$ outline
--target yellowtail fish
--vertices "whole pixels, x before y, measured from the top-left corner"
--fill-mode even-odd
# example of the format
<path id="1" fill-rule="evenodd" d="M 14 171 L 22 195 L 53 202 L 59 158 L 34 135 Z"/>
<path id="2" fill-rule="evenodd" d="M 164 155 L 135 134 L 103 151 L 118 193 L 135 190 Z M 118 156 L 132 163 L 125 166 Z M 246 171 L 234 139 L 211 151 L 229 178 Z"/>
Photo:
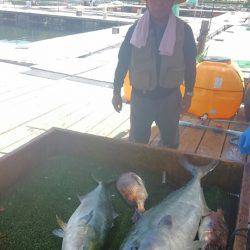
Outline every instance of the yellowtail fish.
<path id="1" fill-rule="evenodd" d="M 57 220 L 62 229 L 57 229 L 53 231 L 53 234 L 63 238 L 62 246 L 62 250 L 94 250 L 101 249 L 103 245 L 106 236 L 109 230 L 113 224 L 113 220 L 116 216 L 113 209 L 109 196 L 107 188 L 107 184 L 102 182 L 98 182 L 98 186 L 92 191 L 85 196 L 79 197 L 80 204 L 70 218 L 67 224 L 63 223 L 58 217 Z"/>

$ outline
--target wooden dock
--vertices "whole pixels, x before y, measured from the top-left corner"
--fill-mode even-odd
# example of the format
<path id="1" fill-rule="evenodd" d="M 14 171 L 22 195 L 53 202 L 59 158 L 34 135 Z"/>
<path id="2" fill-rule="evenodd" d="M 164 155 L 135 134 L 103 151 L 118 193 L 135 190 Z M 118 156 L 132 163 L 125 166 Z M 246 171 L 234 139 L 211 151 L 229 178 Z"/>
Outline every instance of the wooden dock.
<path id="1" fill-rule="evenodd" d="M 127 139 L 129 130 L 129 105 L 123 104 L 123 111 L 119 114 L 114 111 L 111 104 L 112 92 L 112 85 L 119 47 L 125 36 L 128 26 L 122 26 L 118 34 L 112 34 L 112 29 L 108 29 L 62 37 L 31 43 L 26 46 L 8 47 L 0 47 L 0 54 L 1 77 L 0 84 L 0 102 L 1 106 L 0 113 L 1 120 L 0 127 L 0 156 L 4 155 L 43 133 L 52 127 L 56 127 L 120 139 Z M 181 127 L 180 132 L 180 151 L 244 163 L 247 157 L 240 155 L 236 146 L 230 144 L 230 138 L 224 134 L 217 134 L 210 131 Z M 219 23 L 213 22 L 212 33 L 231 18 L 231 13 L 216 18 L 222 19 Z M 153 127 L 150 145 L 156 146 L 159 139 L 157 127 Z M 232 123 L 224 123 L 220 125 L 226 129 L 244 130 L 246 126 L 239 126 Z M 238 23 L 244 19 L 245 15 L 243 12 L 241 16 L 232 16 L 233 21 Z M 185 115 L 181 119 L 198 123 L 198 119 Z M 196 35 L 199 27 L 194 23 L 190 23 Z M 217 125 L 212 121 L 206 121 L 211 126 Z"/>
<path id="2" fill-rule="evenodd" d="M 68 129 L 76 131 L 120 139 L 127 140 L 129 129 L 129 105 L 124 103 L 122 113 L 116 113 L 111 105 L 112 91 L 111 87 L 103 87 L 87 82 L 72 81 L 70 77 L 65 77 L 61 79 L 52 79 L 25 74 L 29 69 L 28 67 L 20 66 L 4 63 L 0 63 L 2 71 L 2 79 L 0 87 L 0 99 L 1 107 L 0 114 L 1 118 L 0 129 L 0 156 L 8 153 L 46 131 L 52 127 L 56 127 Z M 230 144 L 230 136 L 209 131 L 184 127 L 180 127 L 180 144 L 179 151 L 202 155 L 209 157 L 244 163 L 247 157 L 241 155 L 236 146 Z M 221 123 L 221 126 L 226 129 L 244 130 L 246 126 L 232 123 Z M 150 144 L 155 147 L 159 139 L 158 129 L 153 126 Z M 199 122 L 198 119 L 185 115 L 181 119 L 195 123 Z M 212 126 L 219 124 L 212 121 L 206 121 Z M 238 119 L 242 119 L 239 114 Z"/>
<path id="3" fill-rule="evenodd" d="M 1 119 L 0 126 L 0 157 L 5 155 L 22 146 L 51 128 L 55 127 L 113 138 L 120 140 L 128 140 L 130 123 L 129 118 L 129 105 L 124 103 L 122 113 L 115 112 L 111 104 L 113 75 L 117 61 L 117 55 L 119 47 L 129 26 L 120 27 L 120 33 L 115 35 L 109 29 L 42 41 L 30 44 L 28 46 L 6 47 L 0 47 L 0 65 L 1 69 L 0 90 L 0 115 Z M 249 203 L 250 191 L 249 187 L 250 173 L 250 157 L 240 154 L 238 147 L 230 143 L 231 136 L 221 133 L 216 133 L 209 130 L 204 130 L 185 127 L 180 127 L 180 145 L 177 153 L 185 153 L 218 159 L 228 162 L 237 162 L 236 166 L 245 163 L 237 223 L 237 228 L 245 228 L 249 219 Z M 239 38 L 244 28 L 236 26 L 229 29 L 227 33 L 223 33 L 211 41 L 209 53 L 214 56 L 223 51 L 222 55 L 230 51 L 233 58 L 236 50 L 229 47 L 230 37 Z M 232 121 L 224 123 L 207 120 L 205 124 L 211 126 L 220 126 L 225 129 L 244 131 L 247 126 L 243 123 L 236 124 Z M 159 132 L 157 127 L 153 125 L 150 141 L 151 147 L 157 147 L 159 140 Z M 243 249 L 246 243 L 244 237 L 237 237 L 234 249 Z M 198 118 L 188 115 L 182 115 L 181 120 L 189 121 L 196 125 L 201 122 Z M 228 19 L 224 19 L 219 23 L 214 23 L 211 32 L 221 29 Z M 234 57 L 235 60 L 239 59 L 244 61 L 249 59 L 249 50 L 240 53 L 241 57 Z M 245 119 L 241 108 L 233 120 L 241 122 Z M 247 48 L 247 40 L 237 39 L 237 46 Z M 200 25 L 195 23 L 191 25 L 197 38 Z M 235 175 L 225 176 L 224 182 L 233 177 Z M 23 161 L 35 156 L 21 157 Z M 220 43 L 222 38 L 224 42 L 222 47 Z M 17 168 L 13 163 L 10 168 Z M 244 37 L 249 37 L 248 31 Z M 247 68 L 246 73 L 250 72 Z"/>

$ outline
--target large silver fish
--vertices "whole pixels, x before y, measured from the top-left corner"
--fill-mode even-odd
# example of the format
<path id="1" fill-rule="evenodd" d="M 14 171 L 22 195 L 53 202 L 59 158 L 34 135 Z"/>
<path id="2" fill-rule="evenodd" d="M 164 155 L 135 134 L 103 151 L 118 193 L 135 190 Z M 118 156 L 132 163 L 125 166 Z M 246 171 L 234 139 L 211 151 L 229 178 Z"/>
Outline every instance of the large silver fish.
<path id="1" fill-rule="evenodd" d="M 86 195 L 79 198 L 80 204 L 70 218 L 67 224 L 63 223 L 59 218 L 57 218 L 58 222 L 62 229 L 57 229 L 53 231 L 53 234 L 63 238 L 62 246 L 62 250 L 93 250 L 100 249 L 104 243 L 105 237 L 107 233 L 112 226 L 115 215 L 109 196 L 107 188 L 105 183 L 99 182 L 98 186 L 92 191 Z"/>
<path id="2" fill-rule="evenodd" d="M 142 217 L 134 227 L 129 235 L 122 245 L 120 249 L 125 250 L 191 250 L 198 249 L 202 246 L 200 242 L 194 242 L 202 216 L 208 213 L 208 209 L 205 202 L 202 188 L 200 182 L 201 178 L 216 167 L 219 162 L 213 161 L 208 165 L 201 167 L 196 167 L 192 165 L 183 157 L 180 161 L 185 168 L 192 173 L 193 177 L 184 187 L 174 192 L 159 204 L 144 213 Z"/>

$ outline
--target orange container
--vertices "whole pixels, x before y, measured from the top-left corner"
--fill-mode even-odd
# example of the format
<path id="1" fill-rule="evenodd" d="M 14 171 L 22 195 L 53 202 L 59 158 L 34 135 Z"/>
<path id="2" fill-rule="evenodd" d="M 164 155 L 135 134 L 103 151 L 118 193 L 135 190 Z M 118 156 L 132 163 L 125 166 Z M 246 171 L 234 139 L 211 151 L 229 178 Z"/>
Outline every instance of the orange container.
<path id="1" fill-rule="evenodd" d="M 194 89 L 194 95 L 192 99 L 192 103 L 189 112 L 195 115 L 200 116 L 207 114 L 209 119 L 217 119 L 219 118 L 228 119 L 235 115 L 239 107 L 242 102 L 244 86 L 244 83 L 242 75 L 238 68 L 233 64 L 232 64 L 230 59 L 216 58 L 208 58 L 202 62 L 197 65 L 197 72 L 196 81 Z M 184 88 L 185 87 L 181 86 L 182 95 L 184 92 Z"/>
<path id="2" fill-rule="evenodd" d="M 131 86 L 129 78 L 129 71 L 126 75 L 123 86 L 124 90 L 124 97 L 125 101 L 129 103 L 131 99 L 132 86 Z"/>

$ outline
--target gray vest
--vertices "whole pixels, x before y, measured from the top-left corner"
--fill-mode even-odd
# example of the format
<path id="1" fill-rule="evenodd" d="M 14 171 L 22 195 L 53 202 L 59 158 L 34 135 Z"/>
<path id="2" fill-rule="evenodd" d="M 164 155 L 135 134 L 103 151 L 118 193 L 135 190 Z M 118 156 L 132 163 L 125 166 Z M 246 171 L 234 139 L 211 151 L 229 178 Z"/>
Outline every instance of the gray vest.
<path id="1" fill-rule="evenodd" d="M 156 88 L 157 84 L 161 87 L 168 88 L 173 88 L 177 87 L 181 85 L 184 79 L 185 68 L 183 48 L 184 40 L 184 23 L 181 19 L 177 18 L 176 31 L 176 42 L 173 55 L 169 56 L 161 55 L 160 71 L 157 77 L 155 46 L 156 46 L 156 40 L 152 30 L 149 31 L 147 42 L 145 47 L 139 48 L 132 45 L 132 50 L 131 61 L 129 69 L 130 82 L 135 89 L 146 91 L 150 91 Z"/>

